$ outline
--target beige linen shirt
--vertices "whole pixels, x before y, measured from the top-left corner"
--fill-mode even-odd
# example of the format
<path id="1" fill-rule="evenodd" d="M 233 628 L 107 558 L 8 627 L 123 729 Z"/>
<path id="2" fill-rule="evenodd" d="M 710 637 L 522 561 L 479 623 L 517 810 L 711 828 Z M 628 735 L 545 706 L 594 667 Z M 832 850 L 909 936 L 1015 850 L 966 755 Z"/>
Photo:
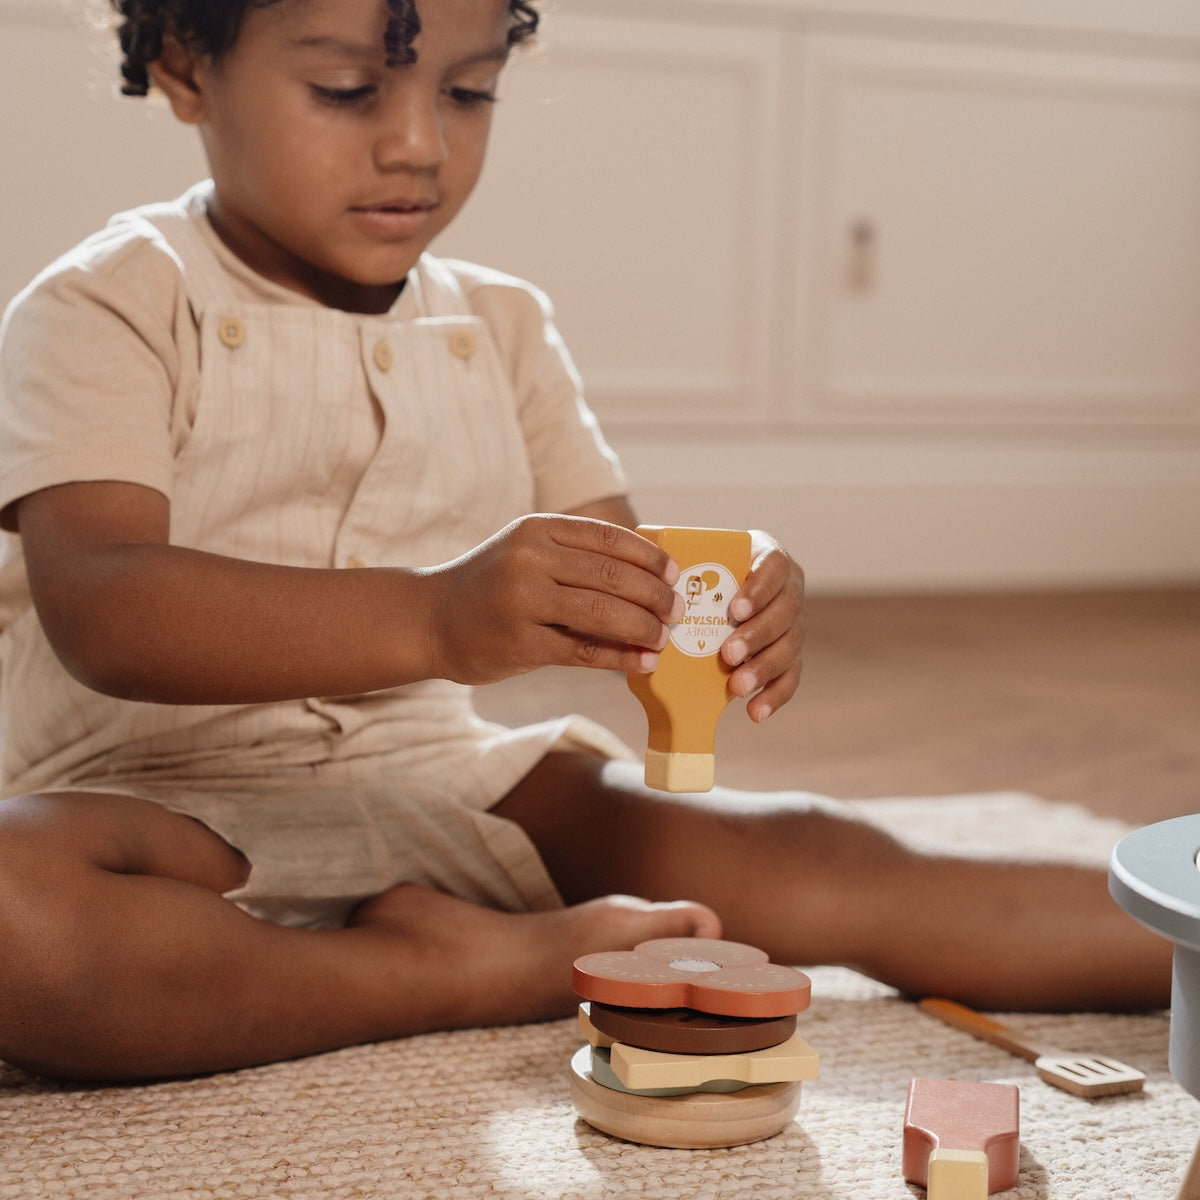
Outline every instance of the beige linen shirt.
<path id="1" fill-rule="evenodd" d="M 485 268 L 423 256 L 390 313 L 374 317 L 331 310 L 255 275 L 218 240 L 206 217 L 207 184 L 174 202 L 127 212 L 42 274 L 11 306 L 0 334 L 0 512 L 6 529 L 0 578 L 0 771 L 4 793 L 65 786 L 210 792 L 204 781 L 265 777 L 337 763 L 384 764 L 392 787 L 413 795 L 451 794 L 470 809 L 485 810 L 563 736 L 604 753 L 625 753 L 605 732 L 580 721 L 512 732 L 478 721 L 467 688 L 437 679 L 373 694 L 262 705 L 172 706 L 128 702 L 100 695 L 75 682 L 57 662 L 31 605 L 11 505 L 34 490 L 73 481 L 120 480 L 155 488 L 171 499 L 171 541 L 211 552 L 302 567 L 429 566 L 476 546 L 511 519 L 532 511 L 566 511 L 625 490 L 624 480 L 588 409 L 544 297 L 527 284 Z"/>

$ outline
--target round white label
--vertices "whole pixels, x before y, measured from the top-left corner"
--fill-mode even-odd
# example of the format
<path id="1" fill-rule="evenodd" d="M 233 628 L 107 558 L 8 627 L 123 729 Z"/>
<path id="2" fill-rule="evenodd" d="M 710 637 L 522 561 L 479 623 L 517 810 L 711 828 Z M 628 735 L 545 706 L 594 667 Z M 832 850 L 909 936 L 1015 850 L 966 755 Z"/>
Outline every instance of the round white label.
<path id="1" fill-rule="evenodd" d="M 705 657 L 715 654 L 736 626 L 729 614 L 729 605 L 739 588 L 733 574 L 723 565 L 715 563 L 701 563 L 682 570 L 675 589 L 685 600 L 685 613 L 679 622 L 671 626 L 671 641 L 681 652 L 694 657 Z"/>

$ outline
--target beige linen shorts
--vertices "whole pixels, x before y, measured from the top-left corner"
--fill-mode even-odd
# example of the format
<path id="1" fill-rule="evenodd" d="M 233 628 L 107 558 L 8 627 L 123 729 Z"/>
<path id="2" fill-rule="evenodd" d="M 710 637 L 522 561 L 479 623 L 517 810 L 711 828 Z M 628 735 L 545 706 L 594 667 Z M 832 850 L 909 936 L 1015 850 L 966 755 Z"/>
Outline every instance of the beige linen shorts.
<path id="1" fill-rule="evenodd" d="M 245 855 L 251 866 L 247 882 L 226 896 L 252 915 L 284 925 L 315 929 L 339 927 L 357 904 L 403 882 L 428 886 L 478 904 L 508 911 L 531 911 L 562 907 L 562 899 L 531 840 L 518 825 L 487 811 L 550 750 L 563 749 L 623 758 L 629 753 L 609 732 L 581 718 L 570 717 L 503 733 L 480 745 L 457 776 L 451 763 L 441 763 L 438 773 L 414 769 L 410 755 L 373 755 L 241 775 L 223 774 L 216 768 L 170 778 L 129 777 L 77 782 L 70 790 L 133 795 L 197 819 Z M 480 779 L 487 778 L 490 790 L 482 792 Z"/>

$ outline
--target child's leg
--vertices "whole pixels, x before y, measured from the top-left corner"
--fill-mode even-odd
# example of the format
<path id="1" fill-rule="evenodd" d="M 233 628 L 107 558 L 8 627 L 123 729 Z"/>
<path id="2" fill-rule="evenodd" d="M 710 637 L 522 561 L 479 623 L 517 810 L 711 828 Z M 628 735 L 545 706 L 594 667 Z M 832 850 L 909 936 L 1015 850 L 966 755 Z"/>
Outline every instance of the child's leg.
<path id="1" fill-rule="evenodd" d="M 521 824 L 535 842 L 568 903 L 615 889 L 654 898 L 688 896 L 716 909 L 726 937 L 755 944 L 783 963 L 851 965 L 912 995 L 945 995 L 992 1009 L 1156 1007 L 1168 1003 L 1171 947 L 1130 920 L 1108 896 L 1105 871 L 1066 865 L 985 861 L 919 854 L 825 799 L 803 794 L 755 794 L 717 790 L 705 796 L 672 796 L 645 788 L 638 765 L 559 754 L 548 757 L 495 811 Z"/>
<path id="2" fill-rule="evenodd" d="M 696 905 L 658 906 L 613 898 L 567 910 L 518 915 L 493 912 L 426 889 L 400 887 L 363 906 L 348 929 L 317 932 L 285 928 L 250 917 L 220 895 L 242 883 L 248 869 L 240 854 L 201 824 L 142 800 L 111 796 L 60 794 L 0 802 L 0 1058 L 46 1073 L 84 1078 L 148 1077 L 232 1068 L 437 1028 L 538 1019 L 570 1012 L 569 966 L 574 955 L 655 937 L 718 933 L 714 916 Z"/>

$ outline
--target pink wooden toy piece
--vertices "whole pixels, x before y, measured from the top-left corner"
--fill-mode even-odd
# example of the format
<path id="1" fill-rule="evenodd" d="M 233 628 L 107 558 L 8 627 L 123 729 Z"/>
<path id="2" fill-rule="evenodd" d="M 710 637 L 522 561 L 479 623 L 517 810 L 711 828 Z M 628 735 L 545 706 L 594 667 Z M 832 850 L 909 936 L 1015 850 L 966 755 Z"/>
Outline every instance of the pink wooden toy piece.
<path id="1" fill-rule="evenodd" d="M 908 1182 L 927 1187 L 929 1200 L 984 1200 L 987 1194 L 1016 1186 L 1019 1167 L 1019 1093 L 1016 1085 L 916 1078 L 909 1085 L 903 1133 L 903 1175 Z"/>
<path id="2" fill-rule="evenodd" d="M 808 1008 L 812 984 L 807 976 L 795 969 L 771 963 L 764 952 L 748 945 L 713 939 L 678 938 L 653 940 L 639 944 L 633 951 L 603 952 L 584 956 L 574 962 L 573 987 L 580 996 L 599 1003 L 634 1008 L 688 1008 L 719 1015 L 748 1018 L 783 1017 Z"/>

